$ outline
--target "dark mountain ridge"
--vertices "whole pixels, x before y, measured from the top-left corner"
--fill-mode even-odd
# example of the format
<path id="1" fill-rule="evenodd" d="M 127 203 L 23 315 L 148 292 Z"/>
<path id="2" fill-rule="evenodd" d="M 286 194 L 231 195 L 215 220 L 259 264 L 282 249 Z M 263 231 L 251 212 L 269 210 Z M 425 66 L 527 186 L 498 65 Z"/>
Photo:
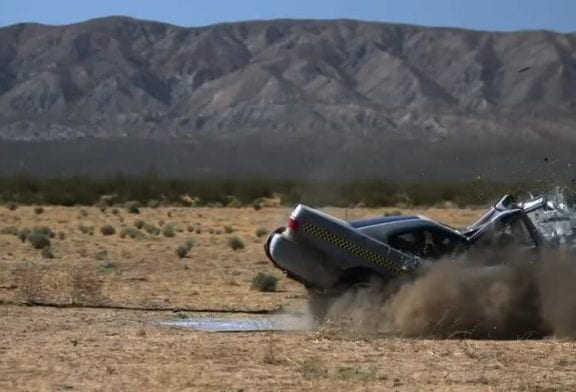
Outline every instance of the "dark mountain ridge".
<path id="1" fill-rule="evenodd" d="M 344 20 L 282 20 L 243 22 L 193 28 L 113 16 L 65 26 L 21 24 L 0 28 L 0 168 L 10 172 L 23 167 L 33 170 L 43 164 L 33 160 L 43 154 L 33 154 L 16 165 L 1 151 L 46 142 L 66 157 L 65 146 L 97 139 L 105 143 L 140 141 L 193 145 L 202 144 L 221 156 L 218 166 L 192 156 L 187 159 L 188 166 L 168 171 L 182 175 L 252 173 L 266 173 L 262 159 L 272 157 L 293 165 L 277 174 L 297 174 L 307 169 L 302 157 L 313 156 L 318 165 L 330 166 L 341 155 L 347 157 L 346 172 L 353 176 L 366 174 L 368 164 L 373 164 L 383 176 L 401 176 L 402 170 L 391 170 L 390 159 L 424 166 L 439 165 L 439 158 L 464 149 L 479 156 L 496 155 L 494 166 L 483 171 L 496 172 L 507 169 L 506 157 L 520 155 L 527 173 L 546 156 L 558 155 L 562 165 L 569 165 L 576 141 L 576 34 L 562 34 L 546 31 L 487 32 Z M 455 164 L 442 164 L 443 176 L 472 176 L 472 167 L 452 168 Z M 154 150 L 147 149 L 141 167 L 163 165 L 154 158 Z M 227 157 L 231 149 L 241 158 L 228 168 Z M 85 164 L 87 172 L 98 172 L 97 162 Z M 87 150 L 86 160 L 106 159 L 106 154 L 91 157 Z M 420 161 L 406 145 L 422 152 Z M 118 161 L 118 171 L 129 170 Z M 63 174 L 48 169 L 48 175 Z M 377 153 L 386 150 L 386 158 Z"/>

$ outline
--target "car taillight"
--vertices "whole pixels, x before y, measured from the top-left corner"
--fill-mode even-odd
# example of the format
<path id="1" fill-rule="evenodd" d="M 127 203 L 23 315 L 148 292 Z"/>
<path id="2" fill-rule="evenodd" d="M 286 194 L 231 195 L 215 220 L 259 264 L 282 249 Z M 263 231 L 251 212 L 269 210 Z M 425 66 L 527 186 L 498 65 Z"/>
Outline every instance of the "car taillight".
<path id="1" fill-rule="evenodd" d="M 298 230 L 300 226 L 300 222 L 296 219 L 291 217 L 288 222 L 288 228 L 295 232 L 298 231 Z"/>

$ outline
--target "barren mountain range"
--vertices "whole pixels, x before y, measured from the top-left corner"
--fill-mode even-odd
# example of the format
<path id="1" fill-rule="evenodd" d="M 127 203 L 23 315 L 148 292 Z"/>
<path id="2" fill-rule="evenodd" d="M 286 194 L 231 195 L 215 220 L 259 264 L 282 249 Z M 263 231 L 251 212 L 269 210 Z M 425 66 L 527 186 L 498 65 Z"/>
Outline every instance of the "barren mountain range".
<path id="1" fill-rule="evenodd" d="M 121 17 L 112 17 L 63 26 L 21 24 L 0 28 L 0 175 L 28 172 L 48 175 L 101 174 L 115 172 L 140 173 L 153 169 L 161 174 L 178 176 L 365 177 L 420 179 L 467 179 L 483 175 L 498 179 L 523 179 L 535 176 L 571 176 L 576 166 L 576 34 L 560 34 L 547 31 L 487 32 L 342 20 L 282 20 L 243 22 L 191 28 Z"/>

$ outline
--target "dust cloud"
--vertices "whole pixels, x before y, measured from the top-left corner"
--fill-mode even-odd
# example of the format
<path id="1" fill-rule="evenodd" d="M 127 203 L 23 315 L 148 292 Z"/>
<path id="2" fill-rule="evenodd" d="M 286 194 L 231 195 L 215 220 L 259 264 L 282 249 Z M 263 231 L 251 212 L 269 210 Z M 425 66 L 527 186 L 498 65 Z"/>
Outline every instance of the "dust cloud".
<path id="1" fill-rule="evenodd" d="M 383 286 L 375 282 L 364 288 L 346 293 L 333 304 L 328 314 L 327 323 L 351 328 L 356 331 L 387 334 L 410 337 L 451 338 L 508 339 L 538 338 L 549 335 L 565 338 L 576 338 L 576 254 L 558 250 L 546 250 L 536 254 L 507 253 L 499 255 L 497 260 L 491 258 L 489 265 L 481 255 L 469 256 L 464 260 L 438 262 L 425 267 L 412 281 Z"/>

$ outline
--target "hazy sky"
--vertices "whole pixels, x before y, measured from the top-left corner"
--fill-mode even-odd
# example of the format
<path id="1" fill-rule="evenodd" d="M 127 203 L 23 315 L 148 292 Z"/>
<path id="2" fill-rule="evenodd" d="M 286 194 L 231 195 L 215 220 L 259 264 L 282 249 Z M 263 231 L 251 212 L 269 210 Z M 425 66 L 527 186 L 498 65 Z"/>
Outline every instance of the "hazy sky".
<path id="1" fill-rule="evenodd" d="M 48 24 L 67 24 L 93 18 L 114 15 L 124 15 L 145 19 L 163 21 L 184 26 L 197 26 L 230 21 L 281 18 L 346 18 L 406 23 L 436 26 L 450 26 L 494 30 L 545 29 L 566 32 L 576 32 L 576 0 L 287 0 L 146 0 L 0 0 L 0 26 L 23 22 L 38 22 Z"/>

